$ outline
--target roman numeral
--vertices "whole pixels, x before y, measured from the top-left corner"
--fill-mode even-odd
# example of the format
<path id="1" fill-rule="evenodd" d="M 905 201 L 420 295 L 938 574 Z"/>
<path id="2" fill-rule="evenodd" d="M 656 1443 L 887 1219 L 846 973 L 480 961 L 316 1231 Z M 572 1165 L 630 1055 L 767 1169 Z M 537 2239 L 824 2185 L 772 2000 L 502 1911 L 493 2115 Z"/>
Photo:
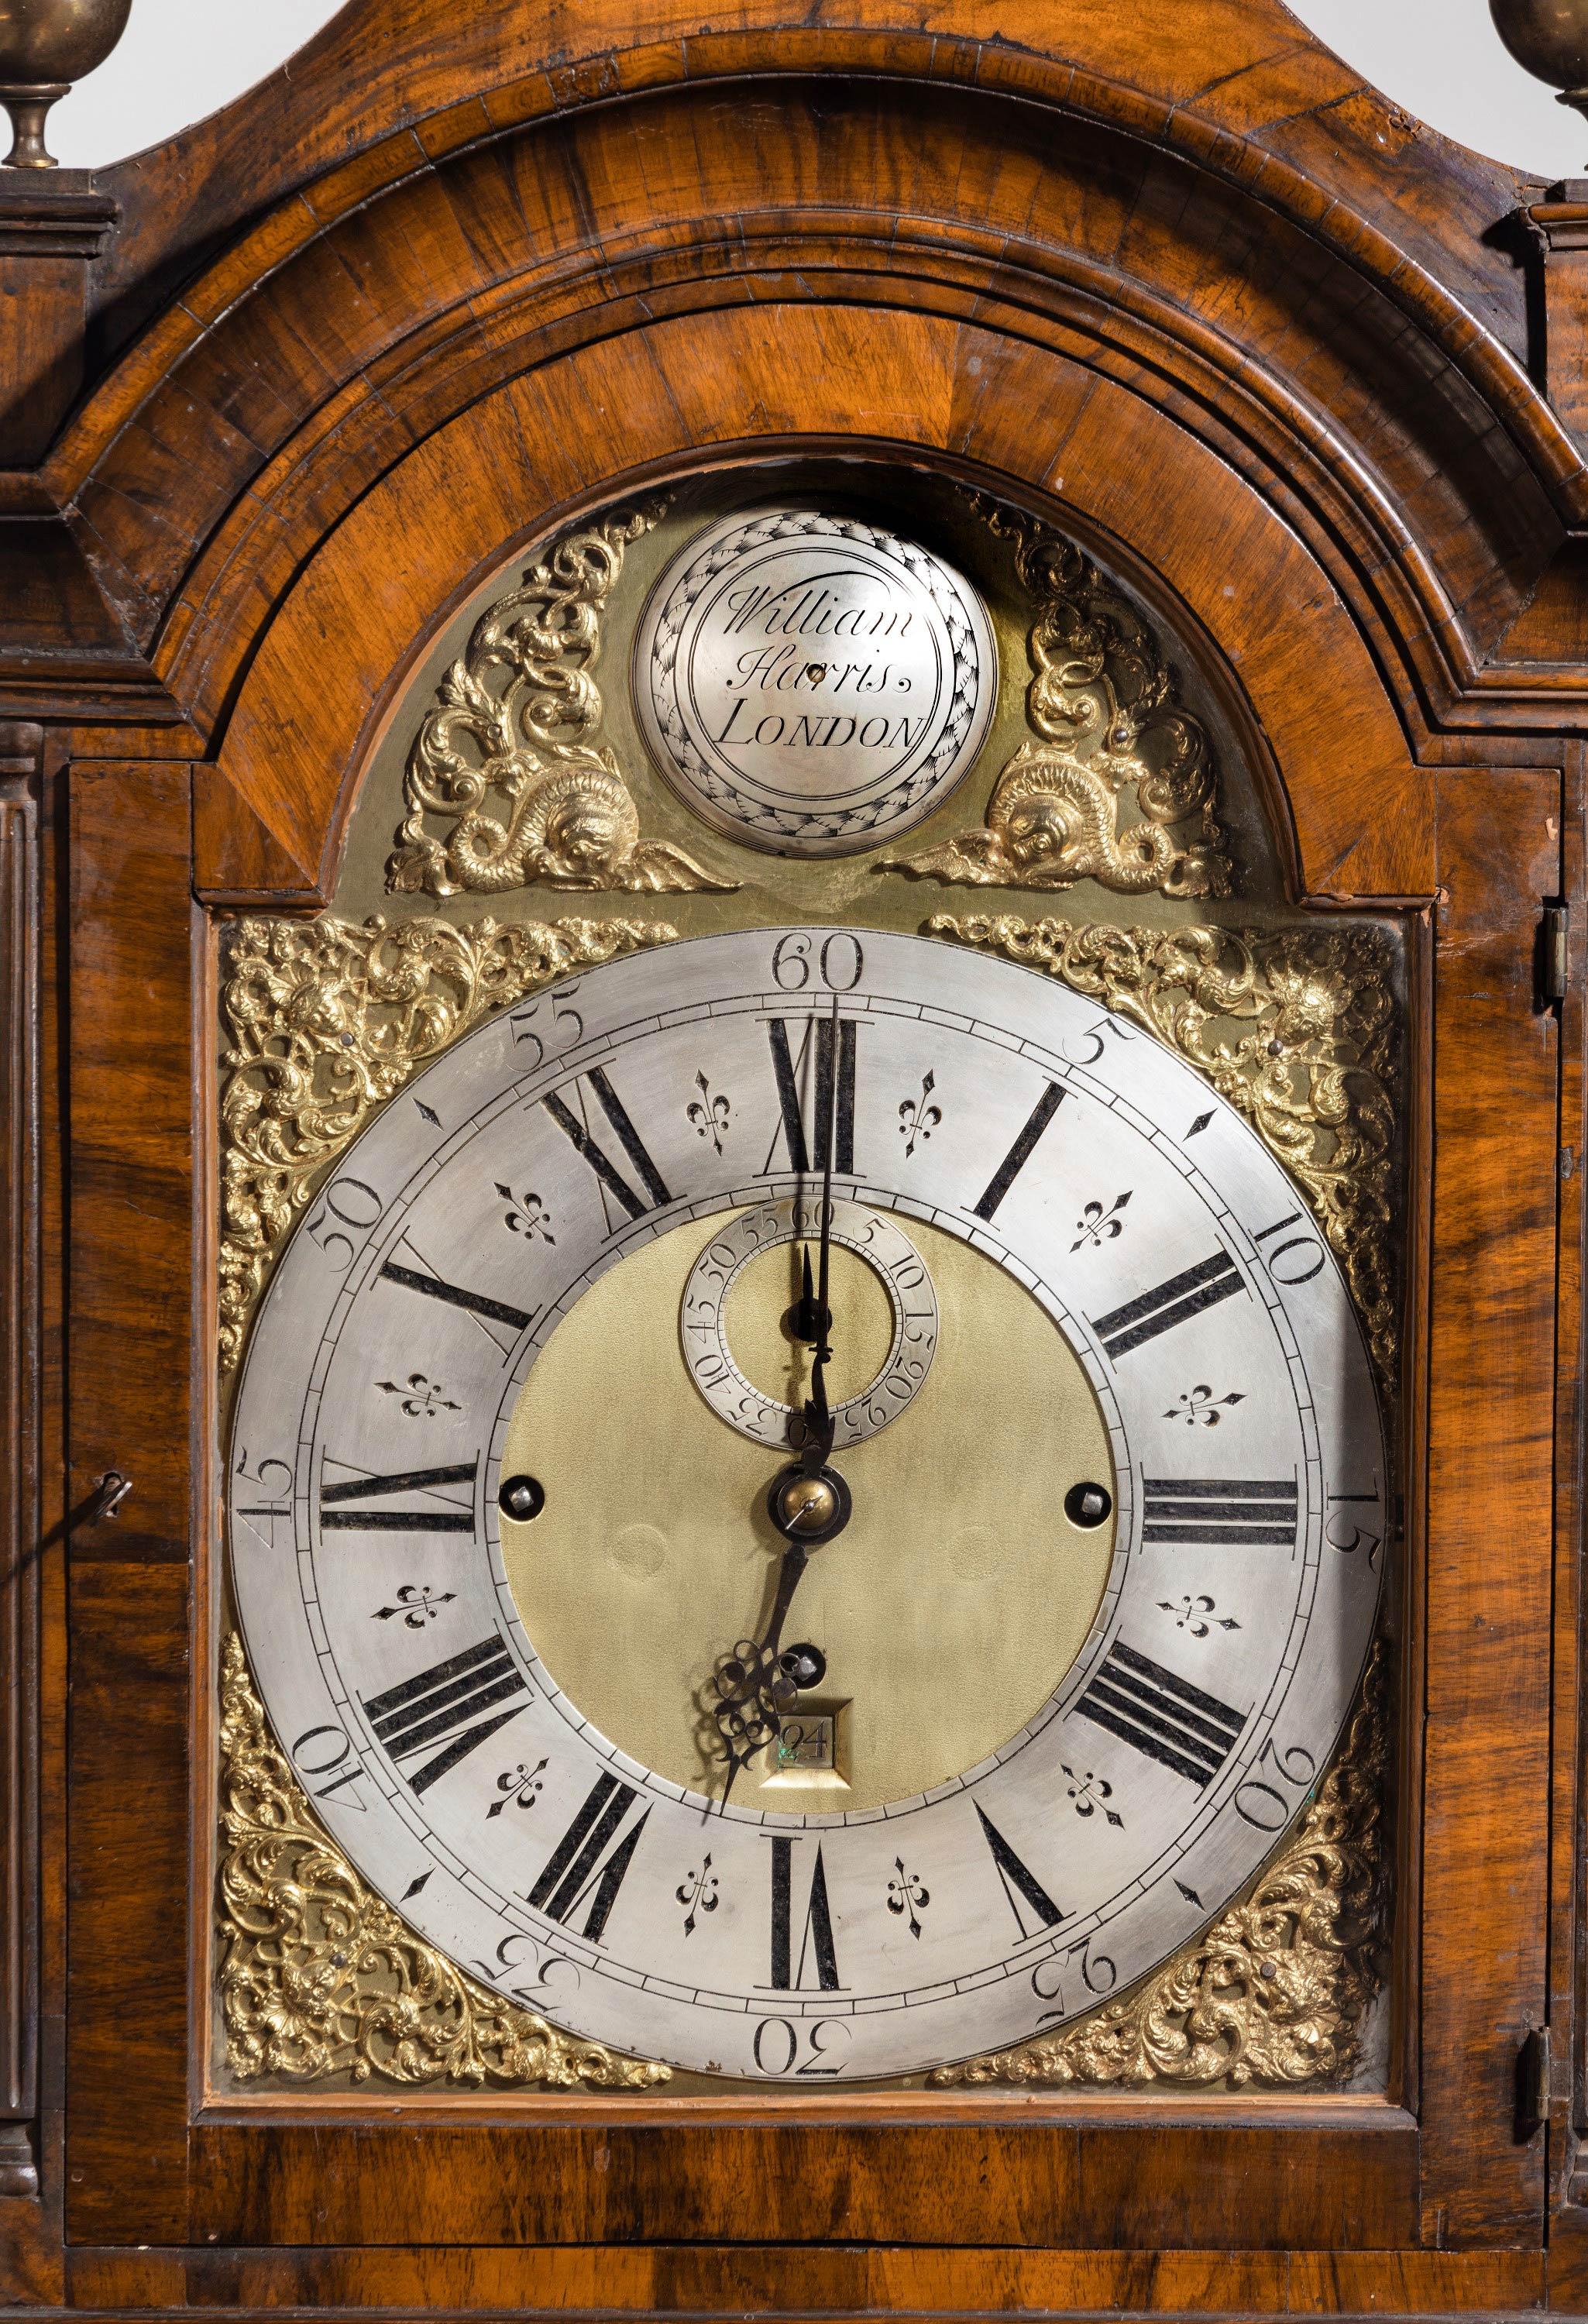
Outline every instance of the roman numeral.
<path id="1" fill-rule="evenodd" d="M 814 1960 L 817 1989 L 836 1990 L 840 1985 L 821 1844 L 817 1842 L 797 1965 L 793 1954 L 793 1839 L 779 1835 L 771 1840 L 771 1988 L 792 1992 L 805 1987 L 808 1961 Z"/>
<path id="2" fill-rule="evenodd" d="M 1144 1478 L 1144 1543 L 1186 1545 L 1282 1545 L 1296 1549 L 1298 1510 L 1296 1481 L 1170 1480 Z"/>
<path id="3" fill-rule="evenodd" d="M 475 1528 L 472 1489 L 476 1478 L 478 1455 L 469 1462 L 383 1475 L 355 1476 L 334 1484 L 321 1484 L 321 1529 L 472 1534 Z M 471 1489 L 466 1506 L 453 1505 L 433 1509 L 356 1509 L 346 1504 L 402 1494 L 429 1492 L 448 1485 L 467 1485 Z"/>
<path id="4" fill-rule="evenodd" d="M 644 1216 L 648 1208 L 668 1204 L 673 1198 L 640 1137 L 627 1111 L 602 1068 L 595 1068 L 570 1086 L 579 1108 L 577 1113 L 559 1093 L 549 1093 L 542 1102 L 547 1111 L 597 1177 L 605 1197 L 609 1194 L 632 1220 Z M 588 1085 L 629 1163 L 650 1199 L 637 1194 L 590 1131 L 584 1086 Z"/>
<path id="5" fill-rule="evenodd" d="M 1168 1330 L 1245 1289 L 1234 1260 L 1221 1249 L 1214 1256 L 1183 1272 L 1101 1318 L 1090 1319 L 1109 1356 L 1115 1361 Z"/>
<path id="6" fill-rule="evenodd" d="M 379 1272 L 384 1279 L 470 1314 L 498 1349 L 508 1353 L 516 1336 L 531 1326 L 534 1311 L 527 1313 L 508 1304 L 447 1282 L 427 1271 L 395 1260 L 387 1260 Z M 491 1325 L 505 1326 L 510 1337 L 504 1342 Z"/>
<path id="7" fill-rule="evenodd" d="M 1081 1714 L 1150 1758 L 1186 1777 L 1202 1790 L 1216 1775 L 1243 1730 L 1245 1717 L 1118 1639 L 1114 1642 L 1097 1674 L 1075 1706 Z"/>
<path id="8" fill-rule="evenodd" d="M 564 1925 L 587 1897 L 591 1900 L 581 1933 L 593 1942 L 599 1942 L 650 1814 L 649 1806 L 615 1847 L 611 1847 L 637 1794 L 633 1788 L 609 1773 L 601 1774 L 527 1896 L 530 1904 Z"/>
<path id="9" fill-rule="evenodd" d="M 1007 1900 L 1022 1939 L 1035 1932 L 1026 1925 L 1022 1904 L 1030 1911 L 1039 1925 L 1052 1927 L 1065 1915 L 978 1803 L 975 1810 Z"/>
<path id="10" fill-rule="evenodd" d="M 1037 1147 L 1067 1093 L 1061 1084 L 1048 1082 L 1027 1120 L 974 1208 L 974 1214 L 990 1222 Z"/>
<path id="11" fill-rule="evenodd" d="M 768 1032 L 780 1116 L 763 1167 L 770 1174 L 780 1139 L 791 1170 L 803 1176 L 821 1169 L 826 1159 L 833 1107 L 833 1023 L 828 1016 L 805 1019 L 798 1051 L 791 1047 L 788 1022 L 781 1019 L 768 1019 Z M 840 1175 L 854 1174 L 854 1121 L 858 1026 L 854 1019 L 844 1019 L 838 1028 L 836 1120 L 832 1130 L 834 1169 Z M 814 1100 L 810 1137 L 799 1090 L 812 1055 L 814 1031 Z"/>
<path id="12" fill-rule="evenodd" d="M 479 1713 L 528 1691 L 504 1642 L 494 1632 L 475 1646 L 451 1656 L 425 1672 L 364 1702 L 374 1734 L 395 1763 L 426 1750 L 439 1741 L 443 1747 L 406 1779 L 420 1795 L 524 1708 L 522 1703 L 470 1725 Z"/>

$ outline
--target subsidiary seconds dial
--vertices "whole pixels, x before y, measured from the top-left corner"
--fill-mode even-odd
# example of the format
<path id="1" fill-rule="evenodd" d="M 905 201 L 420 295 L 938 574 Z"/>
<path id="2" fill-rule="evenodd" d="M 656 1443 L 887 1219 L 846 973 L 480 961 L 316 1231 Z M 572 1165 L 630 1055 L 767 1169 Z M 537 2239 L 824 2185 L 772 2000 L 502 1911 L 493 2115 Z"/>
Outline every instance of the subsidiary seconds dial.
<path id="1" fill-rule="evenodd" d="M 323 1185 L 278 1265 L 247 1350 L 229 1459 L 233 1581 L 252 1665 L 278 1737 L 335 1839 L 382 1895 L 475 1976 L 578 2034 L 712 2074 L 790 2084 L 906 2074 L 1020 2041 L 1128 1987 L 1205 1924 L 1262 1863 L 1320 1775 L 1351 1705 L 1374 1623 L 1385 1531 L 1385 1459 L 1363 1342 L 1337 1267 L 1298 1192 L 1235 1111 L 1149 1038 L 1035 973 L 922 939 L 838 928 L 703 936 L 596 968 L 481 1026 L 393 1099 Z M 724 1753 L 722 1669 L 763 1671 L 774 1716 Z M 820 1251 L 832 1277 L 820 1314 L 807 1259 Z"/>

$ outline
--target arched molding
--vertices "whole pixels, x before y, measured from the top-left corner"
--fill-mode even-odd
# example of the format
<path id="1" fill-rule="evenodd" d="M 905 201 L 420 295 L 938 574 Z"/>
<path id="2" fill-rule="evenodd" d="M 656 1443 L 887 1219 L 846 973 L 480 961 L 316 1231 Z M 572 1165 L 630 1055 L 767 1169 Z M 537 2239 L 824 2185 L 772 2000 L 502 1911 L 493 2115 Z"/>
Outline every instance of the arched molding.
<path id="1" fill-rule="evenodd" d="M 753 76 L 880 77 L 933 88 L 984 91 L 1114 128 L 1187 159 L 1303 228 L 1392 293 L 1432 338 L 1482 375 L 1498 403 L 1526 388 L 1526 300 L 1515 267 L 1487 230 L 1539 189 L 1529 180 L 1427 130 L 1362 82 L 1277 0 L 1204 0 L 1193 25 L 1099 11 L 1086 0 L 960 0 L 952 32 L 898 21 L 893 0 L 854 0 L 790 18 L 781 0 L 728 0 L 706 28 L 685 0 L 585 0 L 548 28 L 510 0 L 480 0 L 463 18 L 444 0 L 352 0 L 290 64 L 211 118 L 103 175 L 126 213 L 126 226 L 100 276 L 98 295 L 106 333 L 121 344 L 184 264 L 181 189 L 203 183 L 207 231 L 242 233 L 235 256 L 252 272 L 383 188 L 494 133 L 651 91 Z M 1582 476 L 1583 464 L 1539 398 L 1531 398 L 1548 469 Z"/>
<path id="2" fill-rule="evenodd" d="M 874 76 L 859 89 L 790 80 L 759 84 L 738 102 L 707 80 L 483 137 L 480 130 L 420 167 L 410 135 L 361 158 L 357 204 L 321 185 L 265 221 L 202 278 L 98 391 L 59 448 L 49 473 L 102 587 L 183 710 L 212 742 L 271 607 L 330 524 L 414 443 L 471 400 L 580 338 L 618 336 L 644 317 L 737 301 L 836 297 L 983 318 L 1128 378 L 1258 483 L 1313 547 L 1374 640 L 1410 725 L 1556 720 L 1571 673 L 1514 672 L 1484 658 L 1524 613 L 1561 530 L 1550 459 L 1532 466 L 1465 372 L 1408 328 L 1402 307 L 1246 189 L 1141 142 L 1072 119 L 1062 141 L 1031 99 L 909 87 Z M 627 208 L 623 163 L 637 137 L 666 159 L 637 223 Z"/>

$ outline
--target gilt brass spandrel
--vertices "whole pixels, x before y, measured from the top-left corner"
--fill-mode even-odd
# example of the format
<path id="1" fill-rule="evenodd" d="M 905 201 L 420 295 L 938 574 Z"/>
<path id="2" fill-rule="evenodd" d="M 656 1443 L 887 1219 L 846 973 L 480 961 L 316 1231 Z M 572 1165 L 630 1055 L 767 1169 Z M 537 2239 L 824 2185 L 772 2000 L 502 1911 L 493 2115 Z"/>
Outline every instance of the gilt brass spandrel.
<path id="1" fill-rule="evenodd" d="M 230 925 L 223 936 L 221 995 L 223 1038 L 219 1114 L 222 1235 L 218 1257 L 219 1357 L 223 1372 L 234 1369 L 268 1272 L 292 1223 L 330 1166 L 369 1119 L 416 1071 L 485 1016 L 575 971 L 676 936 L 666 922 L 571 919 L 502 925 L 489 918 L 464 927 L 430 916 L 391 923 L 377 914 L 359 925 L 332 918 L 309 923 L 250 918 Z"/>
<path id="2" fill-rule="evenodd" d="M 1025 701 L 1031 734 L 1004 763 L 987 799 L 983 823 L 909 855 L 885 858 L 874 867 L 950 884 L 1063 890 L 1085 879 L 1119 893 L 1203 900 L 1229 895 L 1234 877 L 1218 818 L 1216 762 L 1205 727 L 1187 708 L 1152 626 L 1084 553 L 1053 527 L 980 496 L 971 503 L 993 531 L 1014 541 L 1017 574 L 1033 608 L 1027 645 L 1032 673 Z"/>
<path id="3" fill-rule="evenodd" d="M 219 1934 L 218 1992 L 226 2067 L 239 2087 L 298 2085 L 328 2080 L 423 2089 L 647 2091 L 670 2080 L 670 2070 L 561 2033 L 540 2016 L 492 1994 L 424 1941 L 366 1886 L 316 1818 L 270 1730 L 238 1637 L 224 1640 L 221 1672 Z"/>
<path id="4" fill-rule="evenodd" d="M 410 749 L 403 780 L 404 816 L 386 872 L 392 893 L 498 893 L 536 885 L 565 890 L 639 891 L 711 890 L 727 887 L 677 846 L 642 835 L 636 802 L 613 751 L 599 743 L 604 706 L 597 673 L 605 616 L 629 545 L 654 526 L 667 503 L 656 498 L 563 533 L 514 589 L 487 608 L 438 689 Z"/>

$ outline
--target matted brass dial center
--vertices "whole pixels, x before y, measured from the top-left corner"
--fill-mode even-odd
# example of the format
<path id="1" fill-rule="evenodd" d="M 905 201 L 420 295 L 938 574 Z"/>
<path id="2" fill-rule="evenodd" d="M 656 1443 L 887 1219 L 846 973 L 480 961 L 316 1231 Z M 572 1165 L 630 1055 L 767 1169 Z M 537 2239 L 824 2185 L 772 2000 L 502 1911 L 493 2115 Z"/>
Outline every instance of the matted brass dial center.
<path id="1" fill-rule="evenodd" d="M 829 1665 L 818 1691 L 845 1704 L 843 1788 L 765 1753 L 737 1779 L 733 1803 L 782 1813 L 861 1812 L 928 1791 L 993 1754 L 1048 1701 L 1086 1640 L 1109 1576 L 1116 1520 L 1078 1528 L 1063 1513 L 1077 1479 L 1118 1489 L 1111 1440 L 1085 1370 L 1031 1291 L 974 1245 L 910 1216 L 908 1239 L 948 1319 L 927 1377 L 894 1420 L 855 1443 L 838 1441 L 814 1480 L 790 1452 L 784 1414 L 764 1439 L 741 1433 L 699 1389 L 679 1330 L 683 1295 L 699 1259 L 743 1212 L 681 1222 L 599 1276 L 556 1325 L 527 1378 L 502 1446 L 503 1474 L 537 1480 L 545 1503 L 530 1523 L 504 1510 L 498 1519 L 507 1582 L 541 1665 L 596 1731 L 672 1784 L 720 1795 L 720 1744 L 698 1709 L 725 1645 L 764 1636 L 785 1550 L 798 1545 L 809 1554 L 786 1637 L 817 1642 Z M 808 1393 L 809 1357 L 780 1333 L 799 1276 L 799 1247 L 769 1239 L 761 1267 L 748 1263 L 734 1291 L 728 1337 L 791 1406 Z M 834 1244 L 834 1406 L 888 1344 L 891 1303 L 859 1254 Z M 788 1526 L 773 1496 L 796 1482 L 817 1485 L 807 1530 Z M 873 1317 L 851 1373 L 842 1368 L 868 1296 Z M 826 1493 L 854 1504 L 836 1531 Z M 614 1652 L 614 1639 L 643 1639 L 643 1655 Z"/>

